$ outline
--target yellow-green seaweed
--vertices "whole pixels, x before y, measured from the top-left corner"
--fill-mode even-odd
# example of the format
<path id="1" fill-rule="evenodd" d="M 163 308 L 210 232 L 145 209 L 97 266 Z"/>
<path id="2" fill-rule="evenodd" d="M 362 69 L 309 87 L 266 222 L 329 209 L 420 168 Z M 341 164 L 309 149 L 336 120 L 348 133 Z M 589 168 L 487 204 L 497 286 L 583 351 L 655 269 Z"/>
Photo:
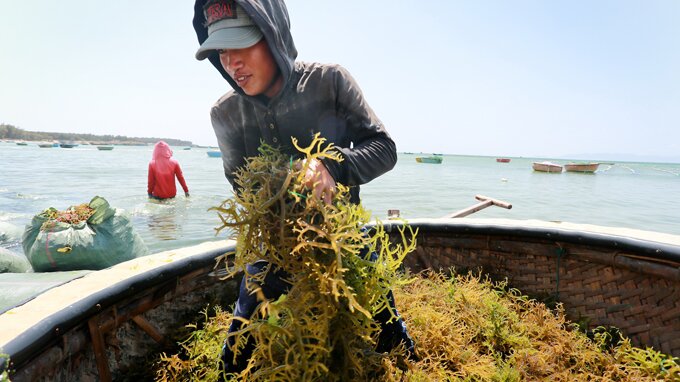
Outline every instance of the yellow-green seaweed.
<path id="1" fill-rule="evenodd" d="M 402 314 L 416 343 L 421 360 L 413 364 L 405 371 L 398 369 L 393 358 L 383 358 L 375 365 L 377 372 L 365 380 L 388 381 L 617 381 L 623 382 L 652 381 L 680 381 L 680 366 L 678 359 L 649 348 L 644 349 L 633 347 L 625 336 L 618 346 L 611 348 L 602 345 L 607 341 L 607 330 L 600 330 L 592 340 L 566 320 L 560 304 L 553 310 L 501 282 L 495 283 L 480 275 L 466 275 L 430 273 L 412 279 L 405 275 L 403 281 L 410 280 L 408 284 L 402 283 L 393 289 Z M 224 325 L 231 313 L 218 310 L 213 318 L 184 344 L 185 350 L 181 353 L 160 361 L 157 371 L 158 381 L 217 380 L 194 378 L 199 373 L 216 375 L 216 362 L 225 331 Z M 194 348 L 204 353 L 197 355 L 186 350 Z"/>
<path id="2" fill-rule="evenodd" d="M 293 144 L 301 154 L 301 159 L 294 159 L 267 145 L 262 145 L 259 156 L 250 159 L 236 174 L 237 193 L 215 209 L 222 223 L 217 231 L 230 228 L 237 243 L 230 274 L 245 270 L 247 264 L 259 260 L 265 260 L 286 272 L 292 286 L 286 295 L 276 301 L 262 301 L 256 315 L 249 320 L 243 330 L 229 334 L 235 337 L 237 353 L 249 335 L 255 339 L 256 347 L 246 368 L 238 377 L 244 380 L 326 381 L 364 380 L 375 373 L 375 365 L 380 363 L 382 356 L 373 351 L 379 330 L 372 317 L 377 313 L 389 308 L 387 294 L 394 285 L 405 282 L 396 274 L 405 255 L 414 248 L 413 231 L 408 241 L 406 232 L 402 231 L 403 243 L 394 247 L 379 223 L 369 235 L 363 227 L 369 222 L 370 214 L 362 206 L 349 202 L 349 188 L 339 184 L 330 204 L 324 203 L 305 186 L 305 173 L 312 160 L 342 160 L 338 152 L 317 135 L 309 147 L 300 147 L 293 138 Z M 255 280 L 262 280 L 264 273 L 250 276 Z M 378 259 L 373 261 L 369 258 L 374 251 Z"/>

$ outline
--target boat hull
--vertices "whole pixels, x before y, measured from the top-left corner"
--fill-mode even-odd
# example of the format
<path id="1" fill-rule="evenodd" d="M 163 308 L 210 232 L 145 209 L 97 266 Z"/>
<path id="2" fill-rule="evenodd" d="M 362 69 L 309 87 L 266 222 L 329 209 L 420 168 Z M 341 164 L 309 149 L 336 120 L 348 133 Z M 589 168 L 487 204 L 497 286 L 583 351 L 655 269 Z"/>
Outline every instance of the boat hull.
<path id="1" fill-rule="evenodd" d="M 638 346 L 649 346 L 672 356 L 680 356 L 680 237 L 641 231 L 564 223 L 494 219 L 416 219 L 408 222 L 412 228 L 418 229 L 417 249 L 405 258 L 404 265 L 413 273 L 427 270 L 483 273 L 495 280 L 507 280 L 508 285 L 534 298 L 561 302 L 568 319 L 588 323 L 589 328 L 604 325 L 616 326 Z M 145 362 L 149 354 L 164 348 L 170 333 L 188 323 L 194 322 L 201 309 L 211 301 L 230 307 L 237 297 L 239 279 L 222 280 L 212 271 L 216 258 L 236 248 L 233 241 L 208 243 L 131 260 L 100 271 L 96 271 L 47 291 L 28 302 L 0 315 L 0 346 L 13 362 L 12 381 L 30 381 L 48 378 L 53 381 L 81 380 L 96 375 L 100 381 L 129 377 L 132 370 Z M 401 221 L 385 222 L 385 230 L 398 241 Z"/>
<path id="2" fill-rule="evenodd" d="M 503 163 L 508 163 L 512 160 L 509 158 L 496 158 L 496 162 Z"/>
<path id="3" fill-rule="evenodd" d="M 415 158 L 418 163 L 438 164 L 442 164 L 443 158 L 438 156 L 433 156 L 431 157 L 417 157 Z"/>
<path id="4" fill-rule="evenodd" d="M 534 171 L 551 173 L 561 173 L 563 168 L 559 165 L 550 163 L 543 163 L 535 162 L 531 165 Z"/>
<path id="5" fill-rule="evenodd" d="M 599 167 L 599 163 L 569 163 L 564 165 L 564 168 L 566 172 L 595 173 Z"/>

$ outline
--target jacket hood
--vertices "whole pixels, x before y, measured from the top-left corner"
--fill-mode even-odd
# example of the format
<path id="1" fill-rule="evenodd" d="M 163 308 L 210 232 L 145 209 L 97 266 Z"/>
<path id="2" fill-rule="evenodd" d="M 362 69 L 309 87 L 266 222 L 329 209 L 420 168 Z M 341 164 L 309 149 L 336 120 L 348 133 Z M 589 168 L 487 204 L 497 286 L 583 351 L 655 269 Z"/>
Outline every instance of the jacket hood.
<path id="1" fill-rule="evenodd" d="M 288 12 L 284 0 L 233 0 L 240 5 L 262 32 L 282 75 L 284 82 L 283 88 L 289 83 L 294 70 L 294 66 L 297 53 L 290 31 L 290 22 Z M 211 0 L 195 0 L 193 24 L 200 46 L 207 38 L 208 32 L 202 7 Z M 236 92 L 248 98 L 241 88 L 231 78 L 221 65 L 218 54 L 214 51 L 208 58 L 212 64 L 229 83 Z"/>
<path id="2" fill-rule="evenodd" d="M 156 161 L 167 159 L 171 158 L 171 157 L 173 153 L 171 149 L 167 143 L 163 141 L 160 141 L 155 144 L 154 150 L 152 155 L 152 159 Z"/>

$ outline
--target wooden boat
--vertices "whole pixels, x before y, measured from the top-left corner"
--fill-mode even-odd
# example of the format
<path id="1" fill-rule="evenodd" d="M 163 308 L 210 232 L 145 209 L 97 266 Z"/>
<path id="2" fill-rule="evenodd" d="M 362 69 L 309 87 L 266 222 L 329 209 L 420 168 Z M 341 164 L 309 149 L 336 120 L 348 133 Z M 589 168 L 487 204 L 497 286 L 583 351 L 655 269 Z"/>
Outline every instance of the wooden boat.
<path id="1" fill-rule="evenodd" d="M 530 220 L 524 221 L 501 219 L 442 219 L 410 219 L 409 224 L 418 230 L 417 249 L 406 257 L 404 264 L 413 272 L 429 269 L 445 271 L 453 267 L 459 272 L 483 272 L 496 281 L 507 279 L 508 285 L 536 298 L 561 302 L 569 319 L 586 323 L 591 328 L 601 325 L 617 326 L 637 346 L 650 347 L 676 357 L 680 355 L 680 236 L 633 230 Z M 104 270 L 82 274 L 0 314 L 0 349 L 11 358 L 11 381 L 31 381 L 35 380 L 68 381 L 87 379 L 106 381 L 130 377 L 135 367 L 143 367 L 146 357 L 162 349 L 172 331 L 196 320 L 200 310 L 210 301 L 229 306 L 236 301 L 239 279 L 221 280 L 213 269 L 215 258 L 235 248 L 234 241 L 218 241 L 160 253 L 128 261 Z M 397 237 L 402 220 L 384 222 L 387 232 Z M 0 287 L 13 287 L 4 282 L 0 274 Z"/>
<path id="2" fill-rule="evenodd" d="M 570 172 L 593 173 L 598 169 L 600 163 L 594 162 L 588 162 L 586 163 L 568 163 L 564 165 L 565 171 Z"/>
<path id="3" fill-rule="evenodd" d="M 53 148 L 54 146 L 54 144 L 52 143 L 41 143 L 37 145 L 41 148 Z"/>
<path id="4" fill-rule="evenodd" d="M 78 144 L 70 143 L 60 143 L 60 147 L 63 148 L 73 148 L 77 146 L 78 146 Z"/>
<path id="5" fill-rule="evenodd" d="M 512 160 L 509 158 L 496 158 L 496 162 L 503 163 L 508 163 Z"/>
<path id="6" fill-rule="evenodd" d="M 544 162 L 533 162 L 532 167 L 534 171 L 553 173 L 561 173 L 563 169 L 561 165 L 547 161 L 542 161 Z"/>
<path id="7" fill-rule="evenodd" d="M 97 149 L 101 151 L 110 151 L 114 149 L 114 146 L 110 145 L 100 145 L 102 146 L 97 146 Z"/>
<path id="8" fill-rule="evenodd" d="M 221 152 L 218 150 L 209 150 L 211 151 L 207 151 L 208 158 L 209 157 L 221 157 Z"/>
<path id="9" fill-rule="evenodd" d="M 16 145 L 23 146 L 27 146 L 28 144 L 29 143 L 25 142 L 21 141 L 23 142 L 16 142 Z"/>
<path id="10" fill-rule="evenodd" d="M 422 157 L 416 157 L 415 160 L 419 163 L 420 163 L 441 164 L 443 160 L 443 157 L 438 155 L 432 155 L 434 156 Z"/>

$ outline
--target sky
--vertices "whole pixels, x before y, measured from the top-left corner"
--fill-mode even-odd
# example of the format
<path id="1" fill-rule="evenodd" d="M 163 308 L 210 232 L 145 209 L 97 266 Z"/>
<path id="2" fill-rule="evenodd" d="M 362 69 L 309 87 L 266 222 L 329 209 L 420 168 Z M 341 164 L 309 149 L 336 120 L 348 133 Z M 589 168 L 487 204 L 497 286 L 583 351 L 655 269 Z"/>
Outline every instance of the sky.
<path id="1" fill-rule="evenodd" d="M 521 157 L 579 157 L 680 162 L 680 0 L 497 0 L 454 0 L 409 2 L 397 0 L 288 0 L 287 4 L 299 60 L 343 64 L 357 80 L 366 98 L 396 142 L 398 151 Z M 209 119 L 210 106 L 230 87 L 208 62 L 193 58 L 198 45 L 191 23 L 194 2 L 177 0 L 58 1 L 36 0 L 30 1 L 0 1 L 0 121 L 26 130 L 173 138 L 187 140 L 200 145 L 217 145 Z"/>

